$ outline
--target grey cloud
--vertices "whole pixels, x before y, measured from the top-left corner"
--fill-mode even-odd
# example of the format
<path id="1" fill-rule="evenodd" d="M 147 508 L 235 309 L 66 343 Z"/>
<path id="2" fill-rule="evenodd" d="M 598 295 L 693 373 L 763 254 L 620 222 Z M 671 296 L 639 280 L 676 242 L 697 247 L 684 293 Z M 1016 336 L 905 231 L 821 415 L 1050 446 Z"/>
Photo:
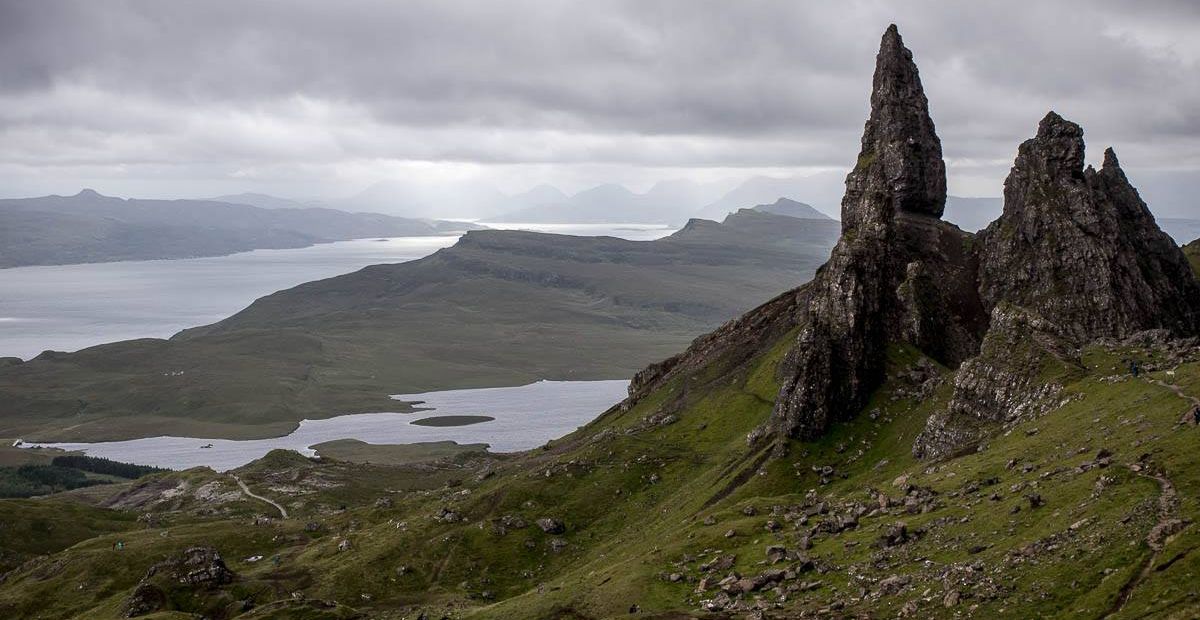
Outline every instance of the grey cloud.
<path id="1" fill-rule="evenodd" d="M 0 0 L 0 136 L 7 144 L 0 161 L 10 166 L 124 165 L 125 181 L 142 165 L 193 166 L 207 177 L 254 167 L 297 165 L 337 167 L 351 161 L 420 160 L 492 164 L 608 164 L 675 168 L 840 167 L 852 161 L 866 108 L 873 54 L 885 24 L 895 20 L 916 54 L 947 155 L 963 179 L 992 179 L 995 194 L 1018 142 L 1031 134 L 1039 117 L 1051 107 L 1084 125 L 1092 138 L 1114 142 L 1126 165 L 1152 170 L 1200 167 L 1191 154 L 1200 150 L 1200 54 L 1186 34 L 1200 30 L 1200 11 L 1190 2 L 1065 2 L 851 2 L 845 3 L 688 1 L 554 2 L 215 1 L 211 2 Z"/>

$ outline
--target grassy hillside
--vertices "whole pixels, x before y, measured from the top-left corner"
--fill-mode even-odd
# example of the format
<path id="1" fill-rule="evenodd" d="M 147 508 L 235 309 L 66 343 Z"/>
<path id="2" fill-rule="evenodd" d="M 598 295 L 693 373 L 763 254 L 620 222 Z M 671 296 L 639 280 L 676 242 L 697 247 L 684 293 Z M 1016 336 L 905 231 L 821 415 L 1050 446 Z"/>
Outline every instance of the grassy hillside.
<path id="1" fill-rule="evenodd" d="M 0 367 L 0 435 L 43 440 L 94 440 L 170 434 L 215 437 L 261 437 L 287 433 L 300 419 L 366 411 L 393 411 L 403 408 L 386 395 L 452 388 L 520 384 L 540 379 L 626 378 L 647 364 L 684 348 L 690 340 L 782 290 L 807 280 L 829 253 L 838 224 L 745 211 L 721 224 L 696 220 L 670 238 L 647 242 L 503 231 L 472 231 L 453 247 L 410 263 L 372 266 L 348 275 L 306 284 L 262 298 L 243 311 L 212 326 L 186 331 L 169 340 L 136 340 L 95 347 L 71 354 L 45 354 L 27 363 Z"/>
<path id="2" fill-rule="evenodd" d="M 0 583 L 0 612 L 18 617 L 36 608 L 45 617 L 118 617 L 148 567 L 199 545 L 213 545 L 237 577 L 221 585 L 151 584 L 167 593 L 161 609 L 205 613 L 212 617 L 249 617 L 279 609 L 320 618 L 363 617 L 553 618 L 744 616 L 758 609 L 767 617 L 834 616 L 952 618 L 1188 618 L 1200 611 L 1193 580 L 1200 565 L 1200 535 L 1191 523 L 1200 516 L 1200 462 L 1194 447 L 1199 428 L 1182 417 L 1200 398 L 1200 363 L 1194 350 L 1183 363 L 1131 378 L 1120 360 L 1137 355 L 1148 369 L 1167 361 L 1156 349 L 1092 348 L 1057 375 L 1069 396 L 1059 409 L 1008 428 L 978 452 L 938 464 L 913 461 L 911 443 L 928 414 L 948 399 L 950 375 L 907 348 L 890 352 L 888 380 L 856 419 L 815 442 L 792 442 L 784 459 L 747 451 L 744 436 L 768 415 L 776 392 L 775 369 L 793 334 L 782 334 L 746 359 L 733 352 L 662 388 L 629 409 L 613 408 L 584 429 L 535 451 L 502 459 L 472 457 L 414 468 L 315 462 L 278 452 L 233 473 L 289 509 L 292 518 L 247 527 L 246 509 L 268 515 L 271 507 L 242 498 L 153 509 L 153 489 L 124 510 L 154 514 L 170 523 L 121 531 L 126 549 L 113 551 L 114 535 L 100 535 L 21 567 Z M 217 475 L 191 473 L 193 490 Z"/>
<path id="3" fill-rule="evenodd" d="M 1183 250 L 1188 259 L 1194 273 L 1200 278 L 1200 239 L 1197 239 L 1183 246 Z"/>

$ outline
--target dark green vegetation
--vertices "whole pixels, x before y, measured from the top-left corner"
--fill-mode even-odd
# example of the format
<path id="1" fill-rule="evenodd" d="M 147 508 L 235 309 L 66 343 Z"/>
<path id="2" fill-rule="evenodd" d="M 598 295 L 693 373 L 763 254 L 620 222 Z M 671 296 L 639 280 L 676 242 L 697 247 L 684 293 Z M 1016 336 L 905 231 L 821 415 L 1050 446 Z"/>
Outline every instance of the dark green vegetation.
<path id="1" fill-rule="evenodd" d="M 1200 239 L 1197 239 L 1182 247 L 1195 274 L 1200 278 Z"/>
<path id="2" fill-rule="evenodd" d="M 859 168 L 848 177 L 841 240 L 817 277 L 695 340 L 686 351 L 636 373 L 629 397 L 577 431 L 527 453 L 498 456 L 473 451 L 400 467 L 318 459 L 277 451 L 226 476 L 202 469 L 150 476 L 97 503 L 106 510 L 138 513 L 138 525 L 115 535 L 60 539 L 1 579 L 0 615 L 59 617 L 175 617 L 568 618 L 1194 618 L 1200 616 L 1200 451 L 1200 318 L 1194 313 L 1200 290 L 1177 246 L 1160 231 L 1109 149 L 1100 170 L 1085 168 L 1081 128 L 1051 112 L 1020 150 L 1006 189 L 1005 215 L 976 238 L 941 223 L 945 167 L 912 57 L 892 25 L 881 43 Z M 973 291 L 993 304 L 985 325 L 968 322 L 979 309 L 963 302 Z M 694 237 L 720 233 L 713 225 L 695 222 L 683 232 Z"/>
<path id="3" fill-rule="evenodd" d="M 27 497 L 50 494 L 55 492 L 80 488 L 104 483 L 106 481 L 88 477 L 84 472 L 75 469 L 51 465 L 23 465 L 15 468 L 5 467 L 0 469 L 0 498 Z"/>
<path id="4" fill-rule="evenodd" d="M 369 267 L 348 275 L 309 283 L 265 297 L 236 315 L 211 326 L 185 331 L 168 340 L 135 340 L 94 347 L 73 354 L 46 353 L 26 363 L 0 367 L 0 435 L 52 440 L 98 440 L 158 435 L 168 428 L 172 435 L 239 438 L 284 435 L 300 420 L 354 412 L 408 410 L 386 395 L 452 388 L 521 384 L 540 379 L 593 379 L 628 377 L 644 365 L 682 349 L 694 337 L 809 277 L 826 257 L 837 233 L 837 223 L 742 211 L 721 224 L 696 219 L 668 239 L 646 242 L 502 231 L 471 231 L 454 246 L 415 262 Z"/>
<path id="5" fill-rule="evenodd" d="M 423 426 L 438 427 L 445 427 L 462 426 L 487 422 L 495 420 L 495 417 L 485 416 L 461 415 L 451 415 L 418 419 L 411 422 L 411 424 Z"/>
<path id="6" fill-rule="evenodd" d="M 54 457 L 51 464 L 58 467 L 71 468 L 82 471 L 131 479 L 138 478 L 153 473 L 166 471 L 160 468 L 149 466 L 118 462 L 105 458 L 82 455 L 63 455 Z"/>
<path id="7" fill-rule="evenodd" d="M 135 479 L 149 474 L 165 471 L 159 468 L 118 462 L 106 459 L 73 454 L 63 454 L 53 457 L 47 464 L 40 451 L 24 450 L 31 453 L 27 458 L 18 460 L 11 466 L 0 466 L 0 498 L 30 497 L 106 484 L 125 479 Z"/>
<path id="8" fill-rule="evenodd" d="M 76 195 L 0 200 L 0 268 L 4 267 L 217 256 L 256 249 L 295 248 L 334 241 L 370 237 L 439 235 L 478 227 L 470 224 L 409 219 L 371 213 L 351 213 L 324 208 L 270 209 L 212 201 L 123 199 L 103 196 L 89 189 Z"/>

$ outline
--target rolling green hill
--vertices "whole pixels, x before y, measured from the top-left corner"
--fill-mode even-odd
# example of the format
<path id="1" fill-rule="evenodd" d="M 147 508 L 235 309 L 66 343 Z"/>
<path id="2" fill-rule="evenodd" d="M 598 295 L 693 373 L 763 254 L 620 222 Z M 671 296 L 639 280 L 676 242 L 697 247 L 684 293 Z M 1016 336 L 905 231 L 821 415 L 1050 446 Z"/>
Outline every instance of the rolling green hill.
<path id="1" fill-rule="evenodd" d="M 808 277 L 829 252 L 838 224 L 744 211 L 719 223 L 695 220 L 669 238 L 645 242 L 509 231 L 471 231 L 454 246 L 414 262 L 368 267 L 355 273 L 303 285 L 262 298 L 243 311 L 216 324 L 183 332 L 169 340 L 136 340 L 94 347 L 70 354 L 51 353 L 22 364 L 0 367 L 0 437 L 91 440 L 171 434 L 216 437 L 259 437 L 285 434 L 300 420 L 352 412 L 396 410 L 400 406 L 386 395 L 450 388 L 521 384 L 541 379 L 627 378 L 646 364 L 677 351 L 697 336 Z"/>
<path id="2" fill-rule="evenodd" d="M 1198 426 L 1178 422 L 1200 394 L 1200 360 L 1133 378 L 1119 369 L 1128 349 L 1091 348 L 1065 379 L 1070 404 L 1044 417 L 1015 425 L 981 452 L 941 463 L 917 462 L 909 448 L 928 415 L 948 399 L 954 372 L 934 366 L 913 349 L 890 352 L 887 379 L 855 421 L 839 425 L 818 441 L 790 441 L 787 459 L 746 451 L 745 435 L 770 417 L 778 364 L 795 333 L 789 329 L 750 351 L 730 352 L 627 409 L 616 407 L 582 430 L 541 450 L 509 458 L 427 465 L 417 470 L 378 465 L 321 464 L 273 454 L 234 473 L 288 508 L 292 518 L 246 527 L 254 513 L 269 514 L 270 507 L 236 496 L 209 501 L 193 497 L 201 488 L 233 490 L 229 478 L 210 473 L 169 474 L 118 509 L 72 508 L 72 529 L 39 550 L 56 553 L 28 561 L 0 583 L 0 610 L 15 618 L 35 610 L 44 617 L 120 617 L 141 580 L 165 592 L 163 608 L 212 616 L 254 618 L 268 610 L 317 618 L 414 616 L 481 618 L 724 617 L 708 607 L 743 616 L 762 605 L 770 618 L 839 614 L 890 617 L 903 607 L 924 618 L 1189 617 L 1200 609 L 1193 587 L 1199 534 L 1183 525 L 1200 517 L 1200 463 L 1193 447 Z M 229 584 L 190 584 L 143 578 L 148 568 L 197 547 L 214 547 L 235 576 Z M 55 518 L 6 501 L 9 527 L 59 528 Z M 562 522 L 562 533 L 545 532 L 534 522 L 545 517 Z M 131 525 L 129 514 L 155 515 L 153 520 Z M 408 486 L 434 476 L 440 487 Z"/>

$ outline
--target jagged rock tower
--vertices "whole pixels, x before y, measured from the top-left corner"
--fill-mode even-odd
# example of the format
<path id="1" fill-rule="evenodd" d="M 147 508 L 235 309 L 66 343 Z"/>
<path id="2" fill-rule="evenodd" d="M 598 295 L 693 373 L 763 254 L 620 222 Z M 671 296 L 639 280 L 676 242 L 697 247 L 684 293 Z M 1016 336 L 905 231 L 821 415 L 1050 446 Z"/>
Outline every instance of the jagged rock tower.
<path id="1" fill-rule="evenodd" d="M 870 117 L 865 126 L 857 164 L 848 176 L 842 206 L 842 234 L 829 259 L 812 280 L 695 341 L 686 352 L 643 370 L 632 380 L 627 408 L 675 376 L 689 377 L 716 358 L 735 365 L 795 328 L 797 336 L 779 369 L 780 388 L 770 418 L 747 438 L 755 449 L 772 443 L 779 451 L 791 438 L 810 439 L 823 434 L 831 424 L 855 416 L 883 381 L 889 346 L 908 345 L 947 367 L 956 368 L 953 395 L 946 409 L 932 415 L 912 448 L 917 457 L 940 458 L 973 449 L 1001 424 L 1048 410 L 1057 404 L 1060 387 L 1045 379 L 1045 367 L 1077 364 L 1080 347 L 1099 338 L 1122 338 L 1152 330 L 1167 338 L 1200 335 L 1200 288 L 1181 250 L 1162 232 L 1108 150 L 1101 170 L 1085 169 L 1082 129 L 1051 112 L 1041 123 L 1036 137 L 1023 143 L 1006 184 L 1004 215 L 976 237 L 940 220 L 945 205 L 945 166 L 916 65 L 894 25 L 884 33 L 874 75 Z"/>
<path id="2" fill-rule="evenodd" d="M 1121 169 L 1112 148 L 1106 150 L 1101 171 L 1085 166 L 1082 128 L 1051 111 L 1041 122 L 1036 136 L 1022 144 L 1006 183 L 1004 214 L 979 235 L 979 297 L 990 313 L 990 325 L 979 355 L 963 364 L 954 380 L 954 394 L 947 408 L 932 416 L 913 447 L 917 457 L 943 458 L 975 448 L 997 425 L 1044 412 L 1057 404 L 1059 386 L 1040 378 L 1047 364 L 1077 364 L 1079 347 L 1101 338 L 1124 338 L 1150 330 L 1159 330 L 1167 337 L 1185 337 L 1200 334 L 1200 289 L 1180 248 L 1160 228 Z"/>
<path id="3" fill-rule="evenodd" d="M 782 368 L 782 386 L 770 421 L 750 438 L 816 437 L 832 423 L 856 414 L 883 379 L 886 348 L 899 341 L 913 344 L 941 362 L 953 366 L 977 352 L 986 316 L 975 294 L 975 266 L 960 229 L 941 221 L 946 195 L 945 169 L 941 149 L 913 58 L 893 24 L 883 35 L 874 75 L 870 118 L 866 123 L 857 164 L 847 178 L 842 207 L 842 235 L 829 260 L 809 285 L 798 289 L 801 331 Z"/>
<path id="4" fill-rule="evenodd" d="M 1082 342 L 1102 337 L 1122 338 L 1147 329 L 1165 329 L 1176 335 L 1191 335 L 1200 330 L 1200 310 L 1197 306 L 1196 286 L 1185 257 L 1172 239 L 1158 228 L 1151 214 L 1121 169 L 1112 148 L 1106 150 L 1100 172 L 1084 165 L 1083 130 L 1052 111 L 1041 120 L 1036 137 L 1022 143 L 1006 184 L 1004 214 L 980 235 L 981 259 L 980 294 L 988 311 L 1005 302 L 1024 307 L 1054 321 L 1063 332 Z"/>

